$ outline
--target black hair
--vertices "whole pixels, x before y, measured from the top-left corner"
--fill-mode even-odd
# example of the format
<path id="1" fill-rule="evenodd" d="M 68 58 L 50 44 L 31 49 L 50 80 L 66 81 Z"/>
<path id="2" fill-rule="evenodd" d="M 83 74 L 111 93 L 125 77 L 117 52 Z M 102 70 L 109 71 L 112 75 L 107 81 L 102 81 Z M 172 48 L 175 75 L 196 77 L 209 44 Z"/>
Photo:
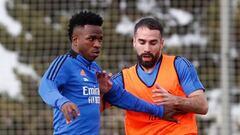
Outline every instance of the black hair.
<path id="1" fill-rule="evenodd" d="M 68 30 L 68 36 L 70 41 L 72 41 L 72 36 L 74 28 L 78 26 L 91 25 L 102 26 L 103 22 L 103 20 L 101 16 L 97 14 L 90 11 L 81 11 L 81 12 L 74 14 L 69 21 Z"/>
<path id="2" fill-rule="evenodd" d="M 135 35 L 139 27 L 146 27 L 150 29 L 151 30 L 159 30 L 161 35 L 163 34 L 163 28 L 159 21 L 157 19 L 150 17 L 147 17 L 140 19 L 136 24 L 134 28 L 134 33 Z"/>

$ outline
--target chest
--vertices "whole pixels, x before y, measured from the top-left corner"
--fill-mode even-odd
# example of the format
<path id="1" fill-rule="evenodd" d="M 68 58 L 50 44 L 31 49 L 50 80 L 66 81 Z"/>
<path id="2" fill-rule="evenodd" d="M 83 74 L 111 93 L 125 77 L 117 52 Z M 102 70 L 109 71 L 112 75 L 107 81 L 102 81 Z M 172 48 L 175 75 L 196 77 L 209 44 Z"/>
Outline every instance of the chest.
<path id="1" fill-rule="evenodd" d="M 153 78 L 151 79 L 153 80 L 150 86 L 148 85 L 144 82 L 139 74 L 138 75 L 135 69 L 133 68 L 123 71 L 124 84 L 126 89 L 127 90 L 136 96 L 150 102 L 152 101 L 152 94 L 153 96 L 152 90 L 156 89 L 155 85 L 153 84 L 157 84 L 159 85 L 170 93 L 175 95 L 182 96 L 184 95 L 183 91 L 178 81 L 178 78 L 175 71 L 174 72 L 174 68 L 169 68 L 169 66 L 167 67 L 161 67 L 158 72 L 156 76 Z"/>
<path id="2" fill-rule="evenodd" d="M 98 71 L 93 68 L 89 68 L 82 66 L 76 66 L 69 76 L 69 82 L 67 82 L 74 86 L 80 86 L 84 87 L 85 86 L 98 87 L 98 81 L 97 83 L 96 72 Z"/>
<path id="3" fill-rule="evenodd" d="M 97 70 L 96 70 L 93 68 L 89 68 L 82 66 L 75 66 L 73 70 L 70 72 L 68 81 L 64 89 L 63 94 L 68 97 L 71 97 L 71 99 L 75 99 L 75 102 L 80 105 L 86 104 L 84 105 L 91 104 L 99 104 L 100 102 L 100 91 L 96 75 Z"/>

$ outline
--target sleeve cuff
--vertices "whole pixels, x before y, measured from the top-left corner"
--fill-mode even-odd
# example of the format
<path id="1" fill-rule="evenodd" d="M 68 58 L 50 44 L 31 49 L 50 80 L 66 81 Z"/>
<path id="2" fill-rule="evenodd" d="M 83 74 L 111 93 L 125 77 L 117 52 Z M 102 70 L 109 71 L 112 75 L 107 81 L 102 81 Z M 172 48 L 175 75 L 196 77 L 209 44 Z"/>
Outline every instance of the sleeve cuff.
<path id="1" fill-rule="evenodd" d="M 158 107 L 158 113 L 161 119 L 162 117 L 163 119 L 164 111 L 164 107 L 165 106 L 161 105 L 159 106 Z"/>
<path id="2" fill-rule="evenodd" d="M 68 98 L 63 97 L 59 99 L 58 99 L 56 103 L 56 106 L 60 111 L 62 106 L 64 103 L 71 101 L 67 99 Z"/>

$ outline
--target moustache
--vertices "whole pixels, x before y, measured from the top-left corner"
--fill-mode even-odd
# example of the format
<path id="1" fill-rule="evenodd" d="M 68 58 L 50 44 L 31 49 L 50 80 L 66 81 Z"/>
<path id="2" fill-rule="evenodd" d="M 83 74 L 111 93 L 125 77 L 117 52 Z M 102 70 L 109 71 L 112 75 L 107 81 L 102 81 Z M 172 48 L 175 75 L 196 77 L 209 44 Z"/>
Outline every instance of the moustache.
<path id="1" fill-rule="evenodd" d="M 148 56 L 149 58 L 149 56 L 153 58 L 155 56 L 151 53 L 144 53 L 139 56 L 141 57 Z"/>

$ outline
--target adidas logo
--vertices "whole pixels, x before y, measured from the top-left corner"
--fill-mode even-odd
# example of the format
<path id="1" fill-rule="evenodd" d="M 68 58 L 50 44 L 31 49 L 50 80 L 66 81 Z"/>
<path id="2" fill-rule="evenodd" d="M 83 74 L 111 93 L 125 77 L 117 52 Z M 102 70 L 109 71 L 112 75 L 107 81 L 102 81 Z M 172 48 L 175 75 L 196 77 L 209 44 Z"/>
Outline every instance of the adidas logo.
<path id="1" fill-rule="evenodd" d="M 90 81 L 86 78 L 83 78 L 84 81 Z"/>
<path id="2" fill-rule="evenodd" d="M 80 72 L 81 77 L 82 76 L 86 76 L 86 74 L 84 70 L 82 69 Z"/>

